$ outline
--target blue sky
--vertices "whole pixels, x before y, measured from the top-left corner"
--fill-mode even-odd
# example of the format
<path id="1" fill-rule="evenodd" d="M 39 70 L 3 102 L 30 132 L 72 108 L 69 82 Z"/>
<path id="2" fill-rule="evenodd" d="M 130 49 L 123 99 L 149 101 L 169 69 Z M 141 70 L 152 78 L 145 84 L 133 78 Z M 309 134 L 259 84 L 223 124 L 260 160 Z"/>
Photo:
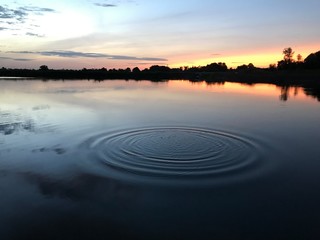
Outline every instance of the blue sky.
<path id="1" fill-rule="evenodd" d="M 320 0 L 307 0 L 303 1 L 291 0 L 227 0 L 223 1 L 209 0 L 191 0 L 187 1 L 177 0 L 78 0 L 32 1 L 20 0 L 12 1 L 2 0 L 0 4 L 0 67 L 37 68 L 44 63 L 51 68 L 118 68 L 139 66 L 141 68 L 156 64 L 173 66 L 195 66 L 222 61 L 231 67 L 252 62 L 255 66 L 266 66 L 281 59 L 283 48 L 290 47 L 305 57 L 312 52 L 320 50 L 319 12 L 320 6 Z"/>

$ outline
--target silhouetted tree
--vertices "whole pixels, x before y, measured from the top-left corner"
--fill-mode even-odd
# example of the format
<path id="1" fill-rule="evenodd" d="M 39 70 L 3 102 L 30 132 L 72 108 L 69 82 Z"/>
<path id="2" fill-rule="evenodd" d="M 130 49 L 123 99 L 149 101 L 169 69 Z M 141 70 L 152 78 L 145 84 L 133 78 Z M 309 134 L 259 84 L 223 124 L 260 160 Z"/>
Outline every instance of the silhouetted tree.
<path id="1" fill-rule="evenodd" d="M 318 51 L 318 52 L 310 54 L 304 61 L 304 64 L 306 68 L 315 69 L 317 68 L 320 69 L 320 51 Z"/>
<path id="2" fill-rule="evenodd" d="M 247 70 L 248 68 L 248 66 L 244 64 L 239 66 L 235 69 L 239 71 Z"/>
<path id="3" fill-rule="evenodd" d="M 135 73 L 140 73 L 141 72 L 139 68 L 138 67 L 134 67 L 136 68 L 133 68 L 132 72 Z"/>
<path id="4" fill-rule="evenodd" d="M 269 66 L 269 70 L 273 70 L 271 71 L 276 70 L 276 64 L 270 64 Z"/>
<path id="5" fill-rule="evenodd" d="M 151 66 L 149 70 L 153 72 L 165 72 L 170 71 L 170 68 L 166 66 L 152 65 L 154 66 Z"/>
<path id="6" fill-rule="evenodd" d="M 294 52 L 291 47 L 287 47 L 289 48 L 285 48 L 283 51 L 284 57 L 284 61 L 288 63 L 292 63 L 293 62 L 293 58 Z"/>
<path id="7" fill-rule="evenodd" d="M 238 72 L 239 71 L 250 70 L 254 70 L 255 68 L 255 66 L 251 63 L 247 65 L 244 64 L 240 66 L 237 67 Z"/>
<path id="8" fill-rule="evenodd" d="M 294 56 L 294 52 L 291 47 L 287 47 L 289 48 L 285 48 L 282 53 L 284 54 L 284 59 L 278 62 L 278 69 L 295 69 L 297 66 L 294 61 L 293 56 Z"/>
<path id="9" fill-rule="evenodd" d="M 50 70 L 49 69 L 47 65 L 41 65 L 39 69 L 39 70 L 44 71 Z"/>
<path id="10" fill-rule="evenodd" d="M 255 66 L 251 63 L 249 63 L 248 66 L 249 69 L 255 69 Z"/>
<path id="11" fill-rule="evenodd" d="M 201 68 L 202 71 L 211 72 L 223 72 L 228 70 L 228 68 L 226 64 L 224 63 L 221 62 L 217 63 L 213 63 L 209 64 L 206 66 Z"/>

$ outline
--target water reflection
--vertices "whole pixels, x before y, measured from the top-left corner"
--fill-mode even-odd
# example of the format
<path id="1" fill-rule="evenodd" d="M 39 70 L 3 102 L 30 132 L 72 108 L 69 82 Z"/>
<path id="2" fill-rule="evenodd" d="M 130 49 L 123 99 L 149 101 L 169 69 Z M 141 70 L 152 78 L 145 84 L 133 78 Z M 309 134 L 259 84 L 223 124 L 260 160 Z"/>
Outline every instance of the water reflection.
<path id="1" fill-rule="evenodd" d="M 287 101 L 289 98 L 289 94 L 290 86 L 283 86 L 282 88 L 281 86 L 281 91 L 280 100 L 283 101 Z"/>
<path id="2" fill-rule="evenodd" d="M 298 239 L 319 239 L 320 194 L 317 190 L 320 179 L 319 120 L 320 116 L 318 98 L 319 92 L 316 88 L 263 84 L 244 84 L 225 82 L 213 83 L 181 81 L 152 82 L 147 81 L 87 81 L 0 81 L 0 207 L 0 236 L 4 239 L 204 239 L 238 240 Z"/>
<path id="3" fill-rule="evenodd" d="M 57 145 L 58 146 L 50 147 L 52 148 L 44 147 L 38 149 L 34 149 L 33 148 L 32 153 L 41 153 L 54 152 L 59 155 L 62 155 L 66 153 L 67 151 L 67 149 L 61 146 Z"/>
<path id="4" fill-rule="evenodd" d="M 127 205 L 137 200 L 135 200 L 139 195 L 139 190 L 132 185 L 123 183 L 107 178 L 86 173 L 80 173 L 77 175 L 72 175 L 67 179 L 61 179 L 60 181 L 55 178 L 51 178 L 40 174 L 28 173 L 24 173 L 23 176 L 29 183 L 34 184 L 38 187 L 39 193 L 46 197 L 52 197 L 66 199 L 74 201 L 81 201 L 90 200 L 98 201 L 104 204 L 107 204 L 113 201 L 117 201 L 117 204 Z"/>
<path id="5" fill-rule="evenodd" d="M 50 109 L 50 106 L 48 105 L 40 105 L 32 107 L 32 110 L 36 111 Z"/>
<path id="6" fill-rule="evenodd" d="M 0 109 L 0 132 L 4 135 L 9 135 L 23 131 L 32 132 L 32 133 L 36 132 L 35 121 L 32 119 L 26 119 L 18 114 L 13 113 L 6 111 L 1 111 Z"/>
<path id="7" fill-rule="evenodd" d="M 55 130 L 54 125 L 51 125 L 46 122 L 47 116 L 46 110 L 50 109 L 50 105 L 37 105 L 32 107 L 28 107 L 28 109 L 24 109 L 21 105 L 15 105 L 15 103 L 11 101 L 10 105 L 14 105 L 6 110 L 0 110 L 0 134 L 7 135 L 19 134 L 26 133 L 32 133 L 37 134 L 47 132 L 52 132 Z M 5 104 L 5 100 L 1 102 Z"/>
<path id="8" fill-rule="evenodd" d="M 316 84 L 310 86 L 284 85 L 261 84 L 249 83 L 242 83 L 220 82 L 212 82 L 198 81 L 194 82 L 186 81 L 169 81 L 168 84 L 171 87 L 183 89 L 189 89 L 190 91 L 199 90 L 211 92 L 220 92 L 239 93 L 251 95 L 269 96 L 273 96 L 280 99 L 282 101 L 287 101 L 290 99 L 290 95 L 296 99 L 307 99 L 310 95 L 310 97 L 319 98 L 320 96 L 319 86 Z"/>
<path id="9" fill-rule="evenodd" d="M 293 86 L 286 85 L 279 87 L 279 88 L 281 92 L 279 99 L 285 102 L 289 100 L 291 95 L 292 96 L 297 97 L 301 92 L 302 91 L 304 92 L 305 96 L 309 96 L 318 100 L 319 102 L 320 100 L 320 89 L 317 85 L 310 87 L 312 86 L 303 86 L 305 87 Z"/>
<path id="10" fill-rule="evenodd" d="M 306 82 L 305 84 L 297 85 L 282 85 L 280 82 L 279 85 L 255 83 L 249 82 L 235 83 L 224 81 L 212 82 L 200 81 L 178 80 L 172 81 L 168 80 L 160 81 L 126 80 L 120 81 L 115 80 L 101 81 L 90 80 L 70 81 L 48 80 L 43 81 L 37 80 L 20 81 L 16 79 L 14 81 L 7 80 L 5 81 L 1 80 L 0 84 L 4 86 L 13 87 L 18 87 L 17 90 L 23 90 L 24 93 L 36 90 L 40 92 L 67 94 L 77 94 L 95 92 L 95 93 L 104 91 L 117 90 L 126 90 L 134 88 L 152 89 L 154 86 L 163 87 L 167 84 L 169 88 L 175 88 L 195 90 L 212 91 L 212 90 L 220 92 L 226 90 L 234 92 L 259 95 L 280 96 L 280 101 L 286 101 L 290 99 L 290 96 L 298 97 L 299 93 L 305 93 L 300 98 L 309 96 L 320 100 L 320 88 L 318 83 Z M 49 109 L 50 106 L 43 104 L 34 107 L 34 110 L 40 110 Z M 20 83 L 24 85 L 26 89 L 21 89 Z M 126 82 L 126 86 L 118 83 L 120 82 Z M 279 94 L 275 94 L 275 89 L 278 89 Z"/>
<path id="11" fill-rule="evenodd" d="M 306 87 L 305 86 L 304 91 L 307 96 L 310 96 L 317 99 L 320 103 L 320 86 L 315 86 L 317 87 Z"/>
<path id="12" fill-rule="evenodd" d="M 152 128 L 144 128 L 130 129 L 100 134 L 90 138 L 80 145 L 82 152 L 88 151 L 88 159 L 98 162 L 102 164 L 101 169 L 105 168 L 108 174 L 120 179 L 128 176 L 135 181 L 146 180 L 141 176 L 147 176 L 148 180 L 154 180 L 178 184 L 178 181 L 186 182 L 190 180 L 194 184 L 199 180 L 200 184 L 209 183 L 227 182 L 232 179 L 236 179 L 237 183 L 248 177 L 260 169 L 260 176 L 269 169 L 266 167 L 265 158 L 262 154 L 262 147 L 258 145 L 258 141 L 253 139 L 249 140 L 245 136 L 241 136 L 225 132 L 204 129 L 193 127 L 156 127 Z"/>
<path id="13" fill-rule="evenodd" d="M 85 173 L 71 174 L 66 178 L 59 179 L 41 174 L 37 174 L 29 172 L 21 172 L 17 174 L 4 173 L 2 176 L 0 171 L 0 185 L 1 193 L 5 198 L 1 198 L 0 202 L 2 206 L 6 205 L 6 209 L 2 209 L 0 213 L 0 227 L 1 239 L 70 239 L 105 239 L 106 236 L 114 239 L 118 239 L 122 236 L 130 239 L 130 233 L 126 229 L 131 226 L 126 223 L 129 217 L 132 219 L 133 212 L 139 213 L 139 208 L 142 196 L 141 189 L 129 184 L 122 184 L 121 182 Z M 20 188 L 12 189 L 13 185 Z"/>

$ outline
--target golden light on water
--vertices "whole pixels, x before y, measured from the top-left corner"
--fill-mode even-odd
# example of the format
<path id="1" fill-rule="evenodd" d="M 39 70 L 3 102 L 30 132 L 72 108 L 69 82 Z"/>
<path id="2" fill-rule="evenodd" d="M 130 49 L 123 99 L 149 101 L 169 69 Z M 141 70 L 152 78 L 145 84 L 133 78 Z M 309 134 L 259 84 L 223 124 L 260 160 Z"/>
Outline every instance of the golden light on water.
<path id="1" fill-rule="evenodd" d="M 201 82 L 179 81 L 168 81 L 168 89 L 175 90 L 183 90 L 192 92 L 197 91 L 209 93 L 224 93 L 233 95 L 234 94 L 239 94 L 248 96 L 252 95 L 257 96 L 266 97 L 274 99 L 278 101 L 281 95 L 285 93 L 290 98 L 297 100 L 308 101 L 312 101 L 312 99 L 304 94 L 302 89 L 298 87 L 283 88 L 270 84 L 257 84 L 251 85 L 239 83 L 226 82 L 222 83 L 211 83 Z"/>

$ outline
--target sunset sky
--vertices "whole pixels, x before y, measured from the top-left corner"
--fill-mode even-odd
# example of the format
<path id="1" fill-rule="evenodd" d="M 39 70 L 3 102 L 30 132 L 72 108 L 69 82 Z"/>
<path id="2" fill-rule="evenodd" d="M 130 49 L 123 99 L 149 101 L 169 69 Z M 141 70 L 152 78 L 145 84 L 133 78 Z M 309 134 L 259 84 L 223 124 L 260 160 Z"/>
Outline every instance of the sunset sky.
<path id="1" fill-rule="evenodd" d="M 251 63 L 260 67 L 266 67 L 271 63 L 275 63 L 282 58 L 282 50 L 286 47 L 291 47 L 298 53 L 305 57 L 310 53 L 320 50 L 319 12 L 320 6 L 320 0 L 226 0 L 222 1 L 212 0 L 76 0 L 61 1 L 19 0 L 13 1 L 1 0 L 0 7 L 0 67 L 25 68 L 37 68 L 43 64 L 47 65 L 51 68 L 68 68 L 72 69 L 91 68 L 121 68 L 138 66 L 143 69 L 152 65 L 167 65 L 171 67 L 204 65 L 214 62 L 224 62 L 230 67 Z"/>

